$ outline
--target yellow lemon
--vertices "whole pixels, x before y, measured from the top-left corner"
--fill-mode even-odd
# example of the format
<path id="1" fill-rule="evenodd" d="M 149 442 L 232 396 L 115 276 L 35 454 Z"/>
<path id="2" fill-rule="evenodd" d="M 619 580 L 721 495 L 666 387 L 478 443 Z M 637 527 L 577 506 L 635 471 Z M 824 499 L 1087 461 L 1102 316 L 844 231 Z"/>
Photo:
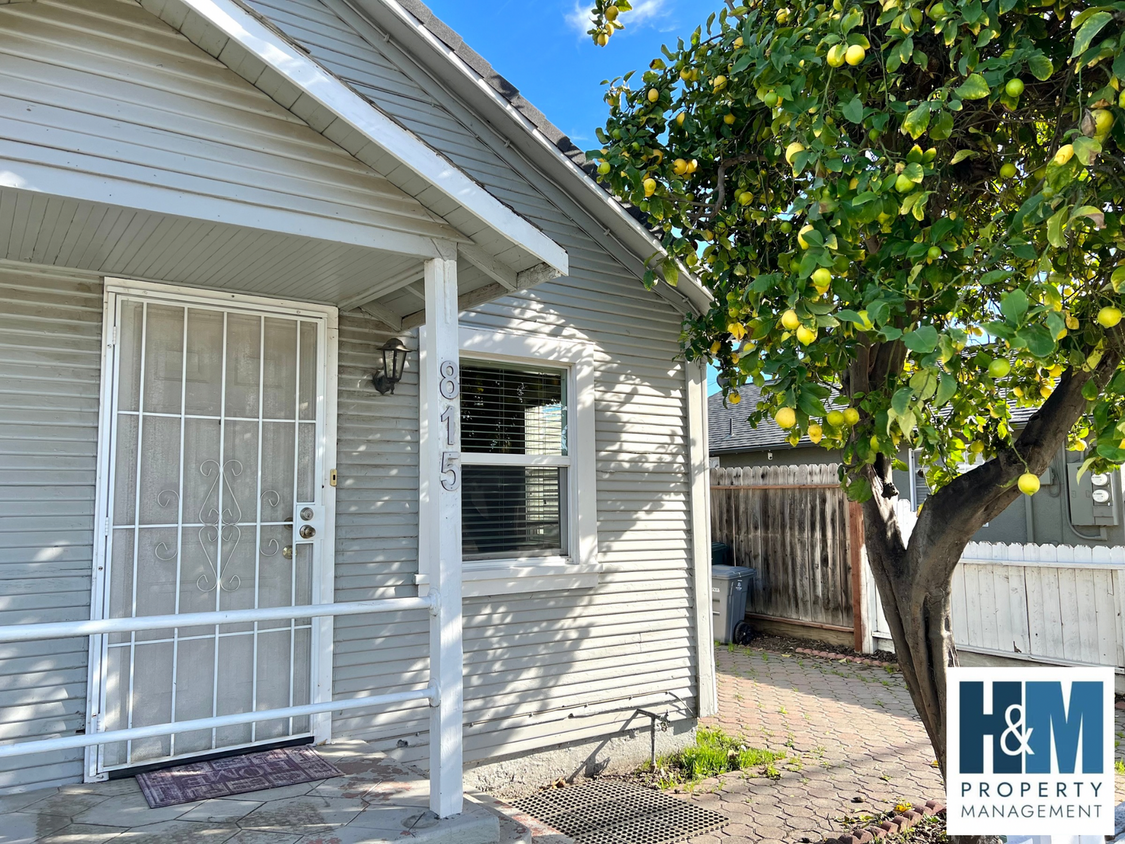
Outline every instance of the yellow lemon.
<path id="1" fill-rule="evenodd" d="M 806 346 L 812 343 L 816 338 L 816 333 L 801 324 L 796 330 L 796 338 L 801 344 Z"/>
<path id="2" fill-rule="evenodd" d="M 847 48 L 845 55 L 845 60 L 849 65 L 856 66 L 863 62 L 866 54 L 865 48 L 860 45 L 853 45 Z"/>
<path id="3" fill-rule="evenodd" d="M 1122 311 L 1116 307 L 1108 306 L 1099 310 L 1096 318 L 1099 324 L 1106 328 L 1112 328 L 1121 322 L 1122 318 Z"/>
<path id="4" fill-rule="evenodd" d="M 830 271 L 826 268 L 821 267 L 817 269 L 812 273 L 811 278 L 814 284 L 819 289 L 825 289 L 832 283 L 832 276 Z"/>
<path id="5" fill-rule="evenodd" d="M 787 330 L 794 331 L 801 326 L 800 320 L 795 310 L 789 309 L 782 314 L 781 319 L 782 326 Z"/>
<path id="6" fill-rule="evenodd" d="M 991 377 L 995 379 L 1002 378 L 1008 375 L 1011 369 L 1011 366 L 1008 360 L 1001 358 L 997 358 L 992 360 L 988 367 L 988 372 Z"/>
<path id="7" fill-rule="evenodd" d="M 609 35 L 604 32 L 600 32 L 596 37 L 596 41 L 597 45 L 601 47 L 605 47 L 608 43 Z"/>
<path id="8" fill-rule="evenodd" d="M 682 127 L 685 121 L 686 117 L 686 112 L 681 111 L 676 115 L 675 121 L 678 127 Z"/>
<path id="9" fill-rule="evenodd" d="M 740 394 L 736 391 L 731 391 L 728 397 L 728 402 L 733 405 L 739 404 L 741 400 Z"/>
<path id="10" fill-rule="evenodd" d="M 1021 492 L 1029 496 L 1033 495 L 1040 490 L 1040 480 L 1035 474 L 1028 472 L 1021 475 L 1018 481 L 1018 487 Z"/>
<path id="11" fill-rule="evenodd" d="M 733 125 L 736 119 L 733 113 L 727 113 L 723 118 L 725 125 Z"/>
<path id="12" fill-rule="evenodd" d="M 1073 146 L 1070 144 L 1065 144 L 1057 151 L 1052 161 L 1057 165 L 1062 166 L 1066 164 L 1073 158 L 1074 152 Z"/>
<path id="13" fill-rule="evenodd" d="M 1013 178 L 1016 174 L 1017 170 L 1014 164 L 1010 162 L 1006 162 L 1001 167 L 999 172 L 1001 177 L 1007 179 Z"/>
<path id="14" fill-rule="evenodd" d="M 650 197 L 655 193 L 657 186 L 655 179 L 651 178 L 646 178 L 643 183 L 644 192 L 646 197 Z"/>
<path id="15" fill-rule="evenodd" d="M 789 429 L 795 426 L 797 421 L 795 409 L 788 407 L 782 407 L 777 413 L 774 418 L 778 426 L 784 429 Z"/>
<path id="16" fill-rule="evenodd" d="M 673 163 L 673 172 L 677 175 L 684 175 L 688 170 L 688 162 L 681 158 L 677 158 Z"/>
<path id="17" fill-rule="evenodd" d="M 797 238 L 799 244 L 803 249 L 807 249 L 810 245 L 804 236 L 805 234 L 814 230 L 814 228 L 811 224 L 807 224 L 799 230 Z"/>
<path id="18" fill-rule="evenodd" d="M 727 78 L 723 75 L 719 75 L 712 81 L 713 88 L 717 91 L 721 90 L 725 87 L 727 82 Z"/>
<path id="19" fill-rule="evenodd" d="M 849 426 L 853 426 L 859 422 L 860 418 L 859 412 L 854 407 L 848 407 L 843 412 L 844 420 Z"/>
<path id="20" fill-rule="evenodd" d="M 732 46 L 736 49 L 741 48 L 744 44 L 744 39 L 740 36 L 735 39 Z"/>
<path id="21" fill-rule="evenodd" d="M 787 162 L 792 165 L 794 157 L 799 153 L 805 150 L 805 147 L 800 142 L 794 141 L 788 145 L 785 151 L 785 158 Z"/>
<path id="22" fill-rule="evenodd" d="M 660 92 L 656 88 L 651 88 L 647 93 L 647 97 L 650 103 L 654 103 L 658 101 L 660 96 Z"/>
<path id="23" fill-rule="evenodd" d="M 841 67 L 845 62 L 846 47 L 840 43 L 830 48 L 827 54 L 827 63 L 832 67 Z"/>
<path id="24" fill-rule="evenodd" d="M 1095 125 L 1095 136 L 1103 136 L 1107 134 L 1112 127 L 1115 121 L 1113 114 L 1108 109 L 1101 108 L 1092 110 L 1092 114 Z"/>
<path id="25" fill-rule="evenodd" d="M 807 432 L 810 441 L 817 445 L 820 442 L 823 436 L 823 430 L 821 424 L 813 423 L 809 425 Z"/>
<path id="26" fill-rule="evenodd" d="M 612 21 L 616 20 L 620 11 L 616 5 L 610 5 L 605 11 L 605 16 L 607 20 Z"/>
<path id="27" fill-rule="evenodd" d="M 838 410 L 830 410 L 826 416 L 826 420 L 832 428 L 840 428 L 845 422 L 845 417 L 844 413 Z"/>
<path id="28" fill-rule="evenodd" d="M 970 446 L 969 449 L 971 453 L 978 454 L 982 453 L 984 450 L 984 444 L 978 441 L 974 441 Z"/>

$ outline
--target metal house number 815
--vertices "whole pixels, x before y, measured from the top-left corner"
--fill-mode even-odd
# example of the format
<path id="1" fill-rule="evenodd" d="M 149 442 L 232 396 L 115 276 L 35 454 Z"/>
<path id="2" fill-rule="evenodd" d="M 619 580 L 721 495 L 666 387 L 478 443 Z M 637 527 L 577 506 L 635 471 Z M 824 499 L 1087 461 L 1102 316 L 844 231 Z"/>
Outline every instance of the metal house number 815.
<path id="1" fill-rule="evenodd" d="M 444 489 L 448 491 L 456 491 L 461 485 L 460 453 L 455 450 L 443 450 L 441 460 L 440 471 L 443 476 L 441 482 Z M 453 361 L 443 361 L 439 369 L 441 377 L 439 384 L 439 392 L 444 399 L 452 401 L 459 396 L 458 367 Z M 444 445 L 448 449 L 454 449 L 457 442 L 457 431 L 458 415 L 456 406 L 452 405 L 446 407 L 440 417 L 443 424 Z"/>

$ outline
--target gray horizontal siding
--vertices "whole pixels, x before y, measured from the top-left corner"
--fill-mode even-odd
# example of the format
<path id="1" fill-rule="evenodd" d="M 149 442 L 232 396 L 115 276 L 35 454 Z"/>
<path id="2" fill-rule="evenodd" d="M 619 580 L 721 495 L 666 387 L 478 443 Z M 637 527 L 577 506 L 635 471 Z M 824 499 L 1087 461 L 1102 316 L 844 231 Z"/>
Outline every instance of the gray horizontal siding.
<path id="1" fill-rule="evenodd" d="M 0 318 L 0 514 L 0 625 L 89 619 L 90 609 L 102 303 L 100 281 L 94 277 L 18 267 L 0 262 L 0 299 L 7 304 Z M 27 740 L 75 733 L 85 725 L 88 642 L 82 638 L 47 642 L 0 644 L 0 741 Z M 0 789 L 15 786 L 28 787 L 81 777 L 81 750 L 0 760 Z"/>
<path id="2" fill-rule="evenodd" d="M 542 592 L 465 601 L 466 757 L 474 762 L 615 732 L 638 706 L 691 702 L 696 694 L 696 651 L 691 631 L 690 524 L 683 369 L 676 363 L 678 319 L 669 306 L 619 276 L 594 275 L 557 281 L 461 315 L 463 324 L 584 339 L 594 347 L 597 465 L 598 549 L 603 572 L 596 590 Z M 394 396 L 378 397 L 363 380 L 386 337 L 372 323 L 346 315 L 342 318 L 336 598 L 344 601 L 411 593 L 417 566 L 417 381 L 410 367 Z M 335 652 L 335 693 L 341 696 L 425 686 L 428 678 L 428 621 L 421 613 L 413 617 L 337 620 Z M 391 711 L 348 712 L 334 721 L 337 736 L 360 736 L 382 743 L 425 741 L 429 710 L 416 704 Z"/>
<path id="3" fill-rule="evenodd" d="M 465 606 L 467 759 L 480 760 L 619 730 L 631 707 L 681 700 L 694 710 L 697 669 L 691 609 L 689 484 L 684 370 L 676 361 L 680 321 L 673 309 L 626 276 L 618 259 L 578 222 L 587 219 L 573 202 L 505 147 L 498 135 L 445 92 L 418 83 L 419 71 L 381 39 L 367 40 L 320 0 L 251 0 L 251 5 L 372 102 L 447 157 L 569 252 L 572 277 L 476 309 L 462 320 L 474 325 L 585 339 L 595 346 L 598 548 L 604 571 L 598 589 L 468 600 Z M 417 388 L 409 370 L 395 397 L 380 398 L 341 379 L 339 533 L 336 563 L 338 600 L 409 592 L 417 568 L 416 449 Z M 336 623 L 336 694 L 424 685 L 426 678 L 427 622 L 422 616 L 397 626 L 352 618 Z M 427 709 L 415 706 L 391 712 L 352 712 L 336 720 L 336 733 L 389 742 L 427 731 Z M 342 327 L 341 359 L 370 363 L 383 336 L 346 317 Z"/>

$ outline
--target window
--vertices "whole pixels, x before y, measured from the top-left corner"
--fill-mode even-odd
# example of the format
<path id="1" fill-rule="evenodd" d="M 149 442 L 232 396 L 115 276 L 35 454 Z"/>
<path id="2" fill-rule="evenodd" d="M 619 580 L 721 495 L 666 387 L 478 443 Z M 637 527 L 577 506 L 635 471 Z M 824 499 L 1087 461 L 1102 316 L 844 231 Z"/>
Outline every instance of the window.
<path id="1" fill-rule="evenodd" d="M 464 359 L 461 366 L 462 388 L 461 406 L 463 481 L 462 503 L 463 559 L 467 561 L 568 555 L 569 549 L 567 519 L 570 460 L 567 447 L 567 371 L 563 368 L 544 368 Z"/>
<path id="2" fill-rule="evenodd" d="M 546 337 L 462 328 L 461 341 L 462 553 L 466 596 L 538 590 L 589 587 L 597 584 L 597 549 L 592 350 L 589 344 Z"/>

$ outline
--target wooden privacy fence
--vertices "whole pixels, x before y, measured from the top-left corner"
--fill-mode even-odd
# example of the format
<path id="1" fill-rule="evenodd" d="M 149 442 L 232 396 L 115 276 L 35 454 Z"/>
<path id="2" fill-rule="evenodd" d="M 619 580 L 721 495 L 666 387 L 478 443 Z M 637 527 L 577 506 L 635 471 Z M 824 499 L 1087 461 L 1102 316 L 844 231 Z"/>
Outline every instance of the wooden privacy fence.
<path id="1" fill-rule="evenodd" d="M 858 560 L 861 542 L 849 542 L 849 525 L 854 531 L 859 527 L 839 483 L 836 465 L 716 468 L 711 471 L 712 505 L 711 509 L 712 539 L 732 547 L 734 565 L 754 568 L 759 574 L 748 599 L 748 617 L 763 617 L 843 632 L 854 632 L 854 598 L 857 594 L 859 567 L 851 565 L 853 557 Z"/>

